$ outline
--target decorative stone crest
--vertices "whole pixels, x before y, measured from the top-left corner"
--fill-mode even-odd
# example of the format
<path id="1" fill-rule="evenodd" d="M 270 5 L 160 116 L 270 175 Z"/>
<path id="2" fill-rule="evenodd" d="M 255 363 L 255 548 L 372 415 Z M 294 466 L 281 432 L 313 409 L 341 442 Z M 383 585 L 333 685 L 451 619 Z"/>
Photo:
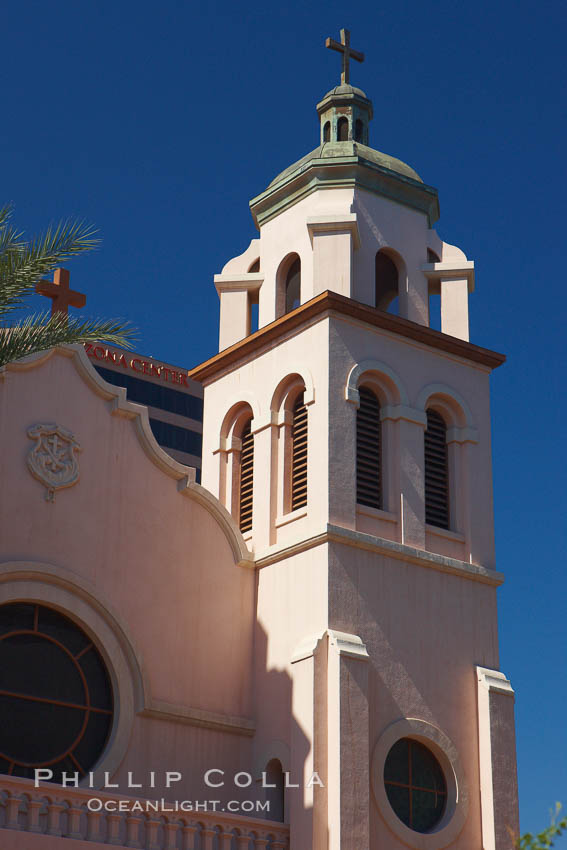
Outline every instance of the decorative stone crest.
<path id="1" fill-rule="evenodd" d="M 76 452 L 81 451 L 81 447 L 71 432 L 64 428 L 53 423 L 32 425 L 27 432 L 29 438 L 37 441 L 28 456 L 27 461 L 31 474 L 47 488 L 45 497 L 47 501 L 54 502 L 55 494 L 57 490 L 73 486 L 79 480 L 79 466 Z"/>

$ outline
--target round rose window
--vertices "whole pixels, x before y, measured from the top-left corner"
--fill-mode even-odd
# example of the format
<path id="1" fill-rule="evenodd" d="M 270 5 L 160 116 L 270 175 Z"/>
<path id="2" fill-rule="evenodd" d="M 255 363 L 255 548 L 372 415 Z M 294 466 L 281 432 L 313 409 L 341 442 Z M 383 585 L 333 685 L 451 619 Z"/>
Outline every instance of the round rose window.
<path id="1" fill-rule="evenodd" d="M 95 764 L 104 750 L 112 726 L 113 714 L 112 689 L 107 669 L 100 654 L 87 635 L 73 622 L 55 610 L 38 604 L 13 603 L 0 606 L 0 772 L 16 776 L 34 778 L 34 768 L 48 768 L 53 771 L 53 782 L 60 782 L 62 772 L 84 776 Z"/>
<path id="2" fill-rule="evenodd" d="M 428 748 L 418 741 L 403 737 L 395 743 L 389 752 L 384 765 L 384 780 L 387 796 L 391 806 L 398 817 L 407 827 L 424 834 L 434 829 L 442 819 L 445 809 L 447 797 L 447 788 L 444 774 L 439 762 Z"/>

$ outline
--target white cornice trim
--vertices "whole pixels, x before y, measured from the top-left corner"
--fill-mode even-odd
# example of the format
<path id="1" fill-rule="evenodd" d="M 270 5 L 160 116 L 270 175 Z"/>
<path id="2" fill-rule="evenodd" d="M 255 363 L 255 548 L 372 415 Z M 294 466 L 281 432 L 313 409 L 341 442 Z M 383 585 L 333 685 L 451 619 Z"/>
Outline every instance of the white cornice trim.
<path id="1" fill-rule="evenodd" d="M 369 659 L 369 655 L 366 646 L 358 635 L 332 630 L 327 630 L 331 644 L 335 646 L 339 655 L 345 656 L 365 661 Z"/>
<path id="2" fill-rule="evenodd" d="M 30 371 L 43 365 L 53 357 L 63 357 L 71 360 L 78 373 L 93 392 L 103 399 L 110 402 L 110 413 L 132 420 L 141 446 L 148 459 L 164 473 L 177 482 L 177 490 L 204 506 L 217 520 L 230 544 L 234 559 L 239 566 L 253 566 L 253 556 L 246 546 L 241 534 L 233 518 L 222 504 L 204 488 L 195 482 L 196 470 L 175 460 L 159 446 L 150 427 L 147 407 L 127 401 L 125 388 L 107 383 L 94 368 L 82 345 L 67 345 L 56 347 L 7 364 L 0 368 L 0 383 L 12 374 L 16 375 L 20 372 Z"/>
<path id="3" fill-rule="evenodd" d="M 313 548 L 333 542 L 368 550 L 410 563 L 498 587 L 504 582 L 504 575 L 498 571 L 479 565 L 472 564 L 423 550 L 365 533 L 329 524 L 325 530 L 306 539 L 301 540 L 284 547 L 273 546 L 257 554 L 255 564 L 259 568 L 266 567 Z"/>
<path id="4" fill-rule="evenodd" d="M 421 270 L 430 281 L 437 280 L 441 280 L 445 281 L 452 280 L 460 280 L 467 279 L 468 291 L 473 293 L 475 285 L 475 278 L 474 261 L 458 260 L 452 261 L 433 263 L 426 263 L 421 266 Z"/>
<path id="5" fill-rule="evenodd" d="M 353 658 L 364 661 L 370 659 L 366 646 L 360 637 L 357 635 L 329 629 L 325 629 L 319 634 L 307 636 L 300 642 L 292 654 L 291 661 L 292 664 L 300 662 L 309 658 L 314 655 L 321 640 L 327 636 L 331 644 L 335 649 L 339 655 Z"/>
<path id="6" fill-rule="evenodd" d="M 350 232 L 352 239 L 352 243 L 355 250 L 360 247 L 360 239 L 356 212 L 346 214 L 334 214 L 319 216 L 311 216 L 307 218 L 306 222 L 312 246 L 313 244 L 313 235 L 319 233 L 338 233 L 346 231 Z"/>
<path id="7" fill-rule="evenodd" d="M 502 672 L 487 668 L 477 666 L 476 669 L 479 686 L 481 685 L 491 692 L 495 692 L 509 696 L 514 696 L 514 691 L 510 682 Z"/>
<path id="8" fill-rule="evenodd" d="M 497 586 L 503 583 L 505 575 L 495 570 L 465 562 L 378 537 L 372 535 L 333 525 L 328 525 L 328 539 L 382 553 L 392 557 L 444 572 L 459 575 L 465 578 Z"/>
<path id="9" fill-rule="evenodd" d="M 264 273 L 243 273 L 241 274 L 218 274 L 214 275 L 214 282 L 216 290 L 219 295 L 223 292 L 247 291 L 252 292 L 259 291 L 264 280 Z"/>

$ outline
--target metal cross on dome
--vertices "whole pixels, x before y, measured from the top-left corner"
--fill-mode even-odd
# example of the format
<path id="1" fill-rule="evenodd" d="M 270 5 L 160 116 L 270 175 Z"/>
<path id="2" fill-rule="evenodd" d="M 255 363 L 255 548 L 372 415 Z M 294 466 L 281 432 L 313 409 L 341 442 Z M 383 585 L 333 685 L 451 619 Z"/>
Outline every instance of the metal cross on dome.
<path id="1" fill-rule="evenodd" d="M 57 268 L 54 272 L 54 282 L 42 279 L 37 283 L 35 291 L 39 294 L 49 297 L 52 301 L 52 307 L 51 312 L 52 316 L 58 313 L 68 316 L 68 306 L 79 308 L 84 306 L 86 302 L 86 295 L 73 290 L 69 287 L 70 274 L 68 270 L 61 268 Z"/>
<path id="2" fill-rule="evenodd" d="M 364 54 L 351 48 L 350 45 L 350 31 L 346 29 L 340 29 L 341 42 L 340 43 L 329 37 L 325 42 L 326 47 L 342 53 L 342 62 L 341 85 L 350 84 L 350 57 L 359 62 L 364 62 Z"/>

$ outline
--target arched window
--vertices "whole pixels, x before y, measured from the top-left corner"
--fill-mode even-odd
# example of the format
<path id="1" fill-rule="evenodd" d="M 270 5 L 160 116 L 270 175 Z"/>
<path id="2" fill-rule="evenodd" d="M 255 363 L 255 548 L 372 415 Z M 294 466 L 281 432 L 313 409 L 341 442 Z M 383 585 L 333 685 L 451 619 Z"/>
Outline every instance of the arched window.
<path id="1" fill-rule="evenodd" d="M 254 438 L 251 432 L 251 418 L 245 424 L 241 433 L 240 471 L 239 490 L 239 526 L 242 533 L 249 532 L 252 528 L 253 510 L 253 484 L 254 462 Z"/>
<path id="2" fill-rule="evenodd" d="M 35 768 L 52 769 L 54 782 L 62 782 L 62 772 L 77 771 L 82 778 L 96 763 L 104 749 L 111 733 L 114 709 L 113 693 L 109 674 L 104 661 L 91 639 L 78 625 L 54 609 L 35 603 L 16 602 L 0 606 L 0 668 L 2 672 L 2 698 L 0 702 L 0 772 L 20 777 L 33 777 Z"/>
<path id="3" fill-rule="evenodd" d="M 338 121 L 337 126 L 337 141 L 348 141 L 349 128 L 348 119 L 344 117 L 340 117 Z"/>
<path id="4" fill-rule="evenodd" d="M 253 523 L 254 436 L 251 430 L 254 413 L 250 404 L 240 400 L 227 411 L 220 430 L 219 499 L 231 514 L 242 533 L 251 531 Z"/>
<path id="5" fill-rule="evenodd" d="M 291 449 L 291 511 L 307 506 L 307 463 L 308 441 L 308 431 L 307 408 L 304 402 L 304 393 L 302 392 L 297 398 L 294 404 L 292 416 Z"/>
<path id="6" fill-rule="evenodd" d="M 328 121 L 324 124 L 323 131 L 323 142 L 325 143 L 330 141 L 330 134 L 331 126 L 329 121 Z"/>
<path id="7" fill-rule="evenodd" d="M 363 122 L 361 119 L 357 119 L 355 123 L 355 141 L 362 143 L 363 141 Z"/>
<path id="8" fill-rule="evenodd" d="M 301 271 L 301 262 L 298 256 L 288 270 L 285 283 L 285 312 L 288 313 L 300 305 Z"/>
<path id="9" fill-rule="evenodd" d="M 248 273 L 258 273 L 260 270 L 260 260 L 258 257 L 251 265 L 248 270 Z"/>
<path id="10" fill-rule="evenodd" d="M 378 509 L 382 509 L 382 469 L 381 454 L 382 448 L 380 412 L 380 404 L 374 392 L 365 386 L 359 388 L 360 405 L 357 411 L 356 424 L 356 479 L 357 503 Z"/>
<path id="11" fill-rule="evenodd" d="M 268 819 L 284 823 L 285 809 L 285 796 L 284 775 L 281 763 L 278 759 L 272 759 L 268 764 L 265 771 L 266 787 L 266 800 L 269 804 L 269 808 Z"/>
<path id="12" fill-rule="evenodd" d="M 384 251 L 380 250 L 376 255 L 375 264 L 375 305 L 378 309 L 387 310 L 398 295 L 399 289 L 398 270 L 394 262 Z"/>
<path id="13" fill-rule="evenodd" d="M 425 518 L 427 524 L 447 529 L 449 528 L 449 478 L 447 436 L 447 426 L 442 416 L 432 408 L 426 410 L 427 426 L 424 439 L 425 508 Z"/>

